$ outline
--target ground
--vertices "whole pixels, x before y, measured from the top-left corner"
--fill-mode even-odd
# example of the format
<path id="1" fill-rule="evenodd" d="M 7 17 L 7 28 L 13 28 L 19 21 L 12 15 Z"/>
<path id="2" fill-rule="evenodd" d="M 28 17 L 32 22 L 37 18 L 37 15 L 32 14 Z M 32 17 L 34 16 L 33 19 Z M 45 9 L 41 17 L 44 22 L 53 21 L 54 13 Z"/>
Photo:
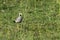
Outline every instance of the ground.
<path id="1" fill-rule="evenodd" d="M 59 4 L 60 0 L 0 0 L 0 40 L 60 40 L 60 2 Z M 19 12 L 22 13 L 23 19 L 21 23 L 16 23 L 12 22 L 16 19 L 17 16 L 18 18 L 18 14 Z"/>

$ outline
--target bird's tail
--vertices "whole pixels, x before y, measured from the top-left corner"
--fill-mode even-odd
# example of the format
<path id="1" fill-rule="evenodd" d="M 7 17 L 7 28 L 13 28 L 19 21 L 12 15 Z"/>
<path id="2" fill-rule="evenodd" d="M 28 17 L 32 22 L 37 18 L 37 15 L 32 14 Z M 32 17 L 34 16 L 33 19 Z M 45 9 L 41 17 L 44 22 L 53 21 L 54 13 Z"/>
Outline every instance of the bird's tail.
<path id="1" fill-rule="evenodd" d="M 16 22 L 14 21 L 13 21 L 14 23 Z"/>

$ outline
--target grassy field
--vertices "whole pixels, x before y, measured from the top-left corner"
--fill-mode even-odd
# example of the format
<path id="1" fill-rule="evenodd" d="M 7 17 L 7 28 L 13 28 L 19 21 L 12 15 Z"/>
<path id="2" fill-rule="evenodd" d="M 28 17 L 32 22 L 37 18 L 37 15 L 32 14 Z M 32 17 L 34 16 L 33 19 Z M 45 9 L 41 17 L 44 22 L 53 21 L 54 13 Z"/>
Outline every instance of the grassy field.
<path id="1" fill-rule="evenodd" d="M 60 1 L 58 0 L 0 0 L 0 40 L 60 40 L 60 8 L 59 10 L 60 6 L 60 2 L 59 4 Z M 19 12 L 21 12 L 23 17 L 23 19 L 21 23 L 15 23 L 13 22 L 18 15 Z"/>

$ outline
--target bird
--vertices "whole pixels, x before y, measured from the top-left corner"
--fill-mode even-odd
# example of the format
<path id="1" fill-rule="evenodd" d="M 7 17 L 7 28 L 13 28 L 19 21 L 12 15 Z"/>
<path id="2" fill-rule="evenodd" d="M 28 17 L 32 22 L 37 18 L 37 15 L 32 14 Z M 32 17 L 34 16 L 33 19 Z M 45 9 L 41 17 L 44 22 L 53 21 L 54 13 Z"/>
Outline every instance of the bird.
<path id="1" fill-rule="evenodd" d="M 22 13 L 19 13 L 19 15 L 15 20 L 14 22 L 17 23 L 21 23 L 22 21 Z"/>

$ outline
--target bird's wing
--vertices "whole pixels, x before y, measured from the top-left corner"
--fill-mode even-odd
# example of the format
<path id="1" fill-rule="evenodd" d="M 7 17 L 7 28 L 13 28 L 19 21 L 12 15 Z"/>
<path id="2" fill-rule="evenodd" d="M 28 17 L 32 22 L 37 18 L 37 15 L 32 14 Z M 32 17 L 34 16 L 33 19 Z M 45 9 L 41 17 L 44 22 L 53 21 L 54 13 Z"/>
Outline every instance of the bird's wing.
<path id="1" fill-rule="evenodd" d="M 19 22 L 22 20 L 22 17 L 19 17 L 14 21 Z"/>

